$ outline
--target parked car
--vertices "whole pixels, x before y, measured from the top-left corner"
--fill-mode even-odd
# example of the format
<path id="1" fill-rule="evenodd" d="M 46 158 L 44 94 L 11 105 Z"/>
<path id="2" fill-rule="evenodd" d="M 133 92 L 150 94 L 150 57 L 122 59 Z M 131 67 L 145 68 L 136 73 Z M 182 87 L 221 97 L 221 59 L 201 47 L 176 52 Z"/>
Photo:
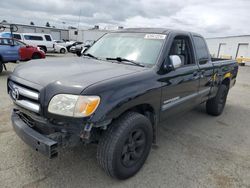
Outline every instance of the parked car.
<path id="1" fill-rule="evenodd" d="M 19 49 L 20 47 L 14 44 L 13 40 L 12 40 L 9 38 L 0 38 L 0 73 L 5 69 L 6 71 L 6 67 L 5 64 L 9 62 L 15 62 L 19 60 L 20 58 L 19 53 Z"/>
<path id="2" fill-rule="evenodd" d="M 13 38 L 14 38 L 23 42 L 24 42 L 29 45 L 34 46 L 40 47 L 45 53 L 48 52 L 54 52 L 54 46 L 55 44 L 51 35 L 50 34 L 40 33 L 15 33 L 13 34 Z M 7 37 L 11 38 L 11 33 L 7 32 L 2 32 L 4 33 L 0 33 L 0 37 Z"/>
<path id="3" fill-rule="evenodd" d="M 77 56 L 81 56 L 83 51 L 88 48 L 85 47 L 85 44 L 79 44 L 81 45 L 76 45 L 74 48 L 74 52 Z"/>
<path id="4" fill-rule="evenodd" d="M 68 43 L 63 40 L 54 40 L 55 44 L 66 47 L 66 46 L 70 45 Z"/>
<path id="5" fill-rule="evenodd" d="M 65 47 L 61 45 L 55 44 L 54 49 L 55 47 L 55 52 L 63 54 L 65 54 L 67 51 L 66 47 Z"/>
<path id="6" fill-rule="evenodd" d="M 38 59 L 45 58 L 45 53 L 38 47 L 34 47 L 26 44 L 20 41 L 15 39 L 5 38 L 0 38 L 0 74 L 5 66 L 5 63 L 12 62 L 21 61 L 25 61 L 33 59 Z"/>
<path id="7" fill-rule="evenodd" d="M 70 48 L 72 47 L 74 46 L 75 47 L 77 45 L 83 44 L 83 42 L 75 42 L 71 44 L 66 47 L 69 53 L 70 51 L 71 53 L 70 49 L 73 50 L 71 51 L 74 53 L 75 52 L 75 48 L 71 48 L 73 49 Z"/>
<path id="8" fill-rule="evenodd" d="M 78 55 L 76 56 L 81 56 L 85 49 L 89 48 L 91 46 L 96 42 L 92 40 L 90 40 L 86 41 L 86 42 L 82 44 L 76 45 L 74 49 L 71 49 L 74 47 L 71 47 L 70 51 L 72 51 L 72 53 L 76 53 Z"/>
<path id="9" fill-rule="evenodd" d="M 100 39 L 84 53 L 82 58 L 78 57 L 46 60 L 50 63 L 34 62 L 17 67 L 8 79 L 8 92 L 15 105 L 12 114 L 12 123 L 17 135 L 25 142 L 37 151 L 42 153 L 51 158 L 58 156 L 58 148 L 74 146 L 80 143 L 98 143 L 97 154 L 97 161 L 107 174 L 118 179 L 126 179 L 136 174 L 144 164 L 150 152 L 152 143 L 156 144 L 158 125 L 170 117 L 188 110 L 202 103 L 206 103 L 207 113 L 213 116 L 218 116 L 223 112 L 229 90 L 235 83 L 238 70 L 238 63 L 234 60 L 217 60 L 211 59 L 205 40 L 201 35 L 195 33 L 165 29 L 141 29 L 125 29 L 105 35 Z"/>
<path id="10" fill-rule="evenodd" d="M 76 52 L 76 46 L 71 46 L 69 50 L 69 52 L 74 53 Z"/>
<path id="11" fill-rule="evenodd" d="M 68 40 L 64 42 L 66 42 L 66 47 L 70 45 L 71 45 L 77 41 L 69 40 L 71 41 Z"/>
<path id="12" fill-rule="evenodd" d="M 42 59 L 46 57 L 45 54 L 45 52 L 38 47 L 34 47 L 26 44 L 20 41 L 16 40 L 14 40 L 14 44 L 20 47 L 19 50 L 20 61 L 25 61 L 33 59 Z"/>

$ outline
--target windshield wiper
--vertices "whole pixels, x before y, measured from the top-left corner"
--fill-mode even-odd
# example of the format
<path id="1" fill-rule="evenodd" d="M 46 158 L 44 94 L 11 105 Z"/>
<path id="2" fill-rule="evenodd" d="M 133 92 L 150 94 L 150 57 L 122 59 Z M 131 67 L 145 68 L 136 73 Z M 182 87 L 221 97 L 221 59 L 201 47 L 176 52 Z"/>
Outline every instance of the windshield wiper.
<path id="1" fill-rule="evenodd" d="M 124 58 L 121 57 L 109 58 L 109 57 L 105 59 L 107 60 L 115 60 L 121 62 L 128 62 L 133 64 L 134 65 L 142 67 L 144 67 L 146 66 L 138 62 Z"/>
<path id="2" fill-rule="evenodd" d="M 87 56 L 95 59 L 99 59 L 93 55 L 89 53 L 87 53 L 85 54 L 84 52 L 83 56 Z"/>

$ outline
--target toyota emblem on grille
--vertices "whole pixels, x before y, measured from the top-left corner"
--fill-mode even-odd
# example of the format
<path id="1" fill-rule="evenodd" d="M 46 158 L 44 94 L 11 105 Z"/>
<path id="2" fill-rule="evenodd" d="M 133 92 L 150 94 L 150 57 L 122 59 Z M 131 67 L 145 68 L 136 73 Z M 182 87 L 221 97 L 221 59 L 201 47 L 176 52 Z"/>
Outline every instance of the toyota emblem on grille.
<path id="1" fill-rule="evenodd" d="M 14 88 L 11 93 L 11 95 L 14 100 L 18 100 L 19 98 L 19 92 L 17 88 Z"/>

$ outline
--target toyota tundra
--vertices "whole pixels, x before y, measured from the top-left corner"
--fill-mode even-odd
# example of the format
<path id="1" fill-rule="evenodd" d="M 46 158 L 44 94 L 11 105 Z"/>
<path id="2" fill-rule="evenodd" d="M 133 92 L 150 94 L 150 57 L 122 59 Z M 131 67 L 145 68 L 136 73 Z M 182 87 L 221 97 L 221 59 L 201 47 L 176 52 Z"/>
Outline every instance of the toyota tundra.
<path id="1" fill-rule="evenodd" d="M 158 28 L 146 28 L 121 30 L 104 35 L 83 53 L 82 57 L 76 57 L 52 58 L 45 61 L 39 60 L 18 66 L 8 78 L 8 92 L 14 103 L 13 111 L 11 117 L 14 130 L 21 139 L 32 148 L 50 158 L 54 158 L 61 152 L 60 148 L 68 148 L 81 143 L 90 144 L 98 144 L 97 153 L 97 161 L 107 174 L 118 179 L 126 179 L 136 174 L 143 165 L 149 154 L 152 144 L 157 144 L 157 132 L 159 124 L 171 116 L 188 110 L 205 102 L 207 113 L 213 116 L 217 116 L 223 113 L 229 89 L 235 84 L 238 68 L 236 61 L 232 60 L 211 59 L 204 37 L 196 33 Z"/>

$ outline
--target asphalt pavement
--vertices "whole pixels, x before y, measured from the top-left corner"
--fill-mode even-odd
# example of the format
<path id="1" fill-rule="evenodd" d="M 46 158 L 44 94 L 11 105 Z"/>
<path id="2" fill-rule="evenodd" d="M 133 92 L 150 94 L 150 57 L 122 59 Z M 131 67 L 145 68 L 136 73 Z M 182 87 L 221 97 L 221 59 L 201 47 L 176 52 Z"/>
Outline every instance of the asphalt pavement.
<path id="1" fill-rule="evenodd" d="M 82 145 L 68 150 L 63 150 L 59 153 L 59 157 L 51 160 L 38 153 L 22 142 L 20 138 L 15 134 L 12 128 L 10 118 L 12 103 L 7 94 L 6 87 L 6 81 L 8 76 L 17 64 L 7 64 L 8 71 L 0 74 L 0 187 L 85 187 L 137 187 L 155 187 L 182 188 L 211 187 L 222 188 L 239 187 L 250 188 L 250 66 L 240 67 L 236 85 L 230 90 L 226 106 L 223 114 L 218 117 L 214 117 L 207 115 L 203 105 L 202 105 L 191 111 L 168 120 L 160 126 L 158 138 L 158 147 L 153 148 L 146 163 L 136 176 L 124 181 L 115 180 L 107 176 L 99 167 L 96 161 L 96 145 L 90 145 L 86 146 Z M 55 56 L 46 58 L 57 58 Z"/>

